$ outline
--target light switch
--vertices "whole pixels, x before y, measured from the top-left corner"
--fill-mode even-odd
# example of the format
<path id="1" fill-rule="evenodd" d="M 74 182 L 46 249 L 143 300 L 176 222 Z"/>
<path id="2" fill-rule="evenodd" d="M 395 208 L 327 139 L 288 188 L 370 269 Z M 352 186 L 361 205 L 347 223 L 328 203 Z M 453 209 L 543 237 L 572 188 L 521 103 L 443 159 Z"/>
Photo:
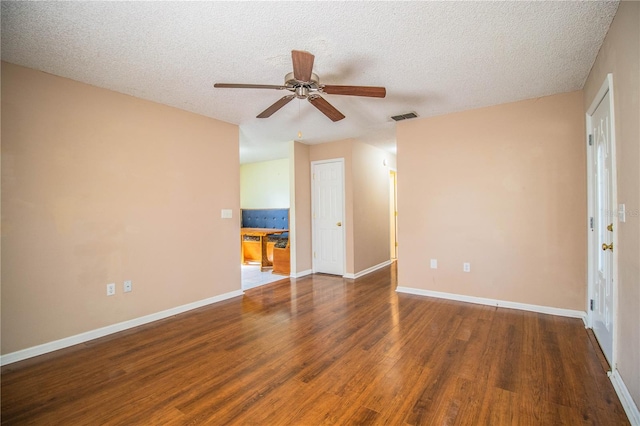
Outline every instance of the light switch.
<path id="1" fill-rule="evenodd" d="M 232 218 L 232 209 L 222 209 L 221 212 L 221 218 L 226 219 L 228 219 Z"/>
<path id="2" fill-rule="evenodd" d="M 620 222 L 625 222 L 626 220 L 626 211 L 625 204 L 619 204 L 618 215 L 619 216 L 618 218 Z"/>
<path id="3" fill-rule="evenodd" d="M 430 259 L 430 268 L 433 269 L 437 269 L 437 259 Z"/>

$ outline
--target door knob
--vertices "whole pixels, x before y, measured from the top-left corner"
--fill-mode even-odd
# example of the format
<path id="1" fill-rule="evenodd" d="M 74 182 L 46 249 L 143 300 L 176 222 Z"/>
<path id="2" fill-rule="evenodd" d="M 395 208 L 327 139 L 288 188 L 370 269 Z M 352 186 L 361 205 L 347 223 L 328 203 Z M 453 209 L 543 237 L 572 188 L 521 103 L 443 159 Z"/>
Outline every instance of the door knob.
<path id="1" fill-rule="evenodd" d="M 603 243 L 602 246 L 602 250 L 605 251 L 608 249 L 612 251 L 613 251 L 613 243 L 612 243 L 608 245 L 605 243 Z"/>
<path id="2" fill-rule="evenodd" d="M 613 223 L 612 223 L 608 225 L 607 228 L 608 231 L 613 232 Z"/>
<path id="3" fill-rule="evenodd" d="M 342 223 L 341 222 L 337 222 L 337 224 L 336 225 L 340 227 L 341 225 L 342 227 Z"/>

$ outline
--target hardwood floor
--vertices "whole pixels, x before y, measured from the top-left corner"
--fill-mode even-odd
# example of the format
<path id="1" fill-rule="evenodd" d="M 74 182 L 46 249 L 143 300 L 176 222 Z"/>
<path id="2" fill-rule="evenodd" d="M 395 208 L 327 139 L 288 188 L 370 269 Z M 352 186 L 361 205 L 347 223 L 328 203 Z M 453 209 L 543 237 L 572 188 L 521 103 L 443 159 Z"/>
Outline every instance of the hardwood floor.
<path id="1" fill-rule="evenodd" d="M 395 267 L 389 267 L 354 281 L 321 275 L 272 284 L 250 290 L 240 297 L 51 354 L 6 366 L 2 370 L 2 424 L 33 424 L 88 425 L 105 424 L 184 425 L 207 424 L 304 425 L 328 424 L 433 425 L 447 424 L 466 425 L 622 425 L 628 423 L 620 403 L 606 375 L 581 320 L 395 293 Z"/>

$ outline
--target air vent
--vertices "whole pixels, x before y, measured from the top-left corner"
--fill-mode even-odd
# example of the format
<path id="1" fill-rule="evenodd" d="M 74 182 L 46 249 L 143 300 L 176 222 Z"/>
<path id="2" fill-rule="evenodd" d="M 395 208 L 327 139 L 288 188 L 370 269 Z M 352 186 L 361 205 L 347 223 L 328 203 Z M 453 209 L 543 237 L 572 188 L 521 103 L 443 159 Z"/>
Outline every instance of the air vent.
<path id="1" fill-rule="evenodd" d="M 411 113 L 407 113 L 394 116 L 390 117 L 395 121 L 399 121 L 407 119 L 412 119 L 417 117 L 417 114 L 414 112 L 409 112 Z"/>

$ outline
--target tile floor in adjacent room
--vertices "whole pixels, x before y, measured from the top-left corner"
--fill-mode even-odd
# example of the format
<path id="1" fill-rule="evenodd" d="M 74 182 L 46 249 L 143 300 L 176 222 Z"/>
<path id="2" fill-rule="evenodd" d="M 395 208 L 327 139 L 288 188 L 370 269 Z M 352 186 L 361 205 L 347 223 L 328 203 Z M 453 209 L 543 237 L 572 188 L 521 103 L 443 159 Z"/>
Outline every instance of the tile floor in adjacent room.
<path id="1" fill-rule="evenodd" d="M 243 263 L 241 272 L 242 282 L 242 289 L 244 290 L 277 281 L 287 279 L 290 277 L 283 275 L 273 274 L 270 269 L 261 273 L 259 264 L 252 264 L 244 265 Z"/>

